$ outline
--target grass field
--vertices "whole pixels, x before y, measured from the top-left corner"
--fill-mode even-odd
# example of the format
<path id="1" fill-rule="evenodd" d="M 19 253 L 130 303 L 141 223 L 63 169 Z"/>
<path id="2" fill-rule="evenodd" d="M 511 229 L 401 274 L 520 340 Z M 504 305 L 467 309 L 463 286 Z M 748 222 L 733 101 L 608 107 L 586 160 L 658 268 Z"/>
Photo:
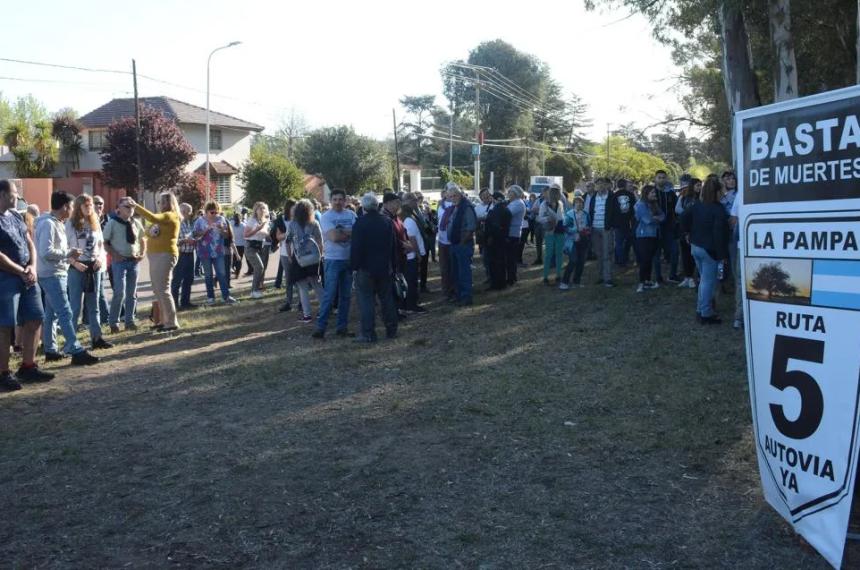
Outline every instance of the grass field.
<path id="1" fill-rule="evenodd" d="M 613 291 L 591 285 L 565 293 L 540 284 L 539 270 L 529 269 L 516 287 L 501 293 L 476 295 L 474 307 L 455 310 L 433 294 L 426 301 L 431 314 L 405 322 L 397 339 L 366 348 L 341 339 L 313 341 L 294 313 L 278 314 L 279 298 L 181 314 L 184 331 L 172 337 L 125 333 L 96 368 L 47 367 L 59 374 L 54 382 L 0 397 L 0 471 L 5 476 L 0 491 L 0 559 L 4 567 L 37 568 L 241 568 L 827 568 L 823 560 L 793 532 L 762 499 L 751 433 L 742 336 L 727 325 L 703 327 L 694 321 L 694 291 L 664 288 L 636 296 L 633 271 L 621 275 Z M 721 300 L 721 313 L 730 318 L 733 303 Z M 590 264 L 584 282 L 594 281 Z"/>

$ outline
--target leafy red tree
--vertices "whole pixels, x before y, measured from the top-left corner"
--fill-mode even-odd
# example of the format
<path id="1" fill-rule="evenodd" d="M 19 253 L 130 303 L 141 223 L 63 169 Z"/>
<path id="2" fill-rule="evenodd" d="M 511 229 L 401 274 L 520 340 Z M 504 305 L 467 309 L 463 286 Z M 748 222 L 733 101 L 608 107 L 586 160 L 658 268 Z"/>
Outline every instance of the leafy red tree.
<path id="1" fill-rule="evenodd" d="M 205 176 L 201 174 L 183 173 L 176 188 L 177 192 L 177 196 L 180 202 L 185 202 L 191 205 L 194 212 L 200 210 L 207 201 L 215 199 L 216 187 L 215 183 L 210 181 L 209 188 L 207 192 Z"/>
<path id="2" fill-rule="evenodd" d="M 178 126 L 159 111 L 145 105 L 140 106 L 141 138 L 141 168 L 142 180 L 145 190 L 158 192 L 173 189 L 180 181 L 184 172 L 184 168 L 197 154 Z M 135 139 L 135 117 L 128 117 L 115 122 L 108 127 L 106 135 L 107 144 L 101 155 L 106 182 L 109 186 L 126 189 L 132 191 L 137 187 L 138 179 Z"/>

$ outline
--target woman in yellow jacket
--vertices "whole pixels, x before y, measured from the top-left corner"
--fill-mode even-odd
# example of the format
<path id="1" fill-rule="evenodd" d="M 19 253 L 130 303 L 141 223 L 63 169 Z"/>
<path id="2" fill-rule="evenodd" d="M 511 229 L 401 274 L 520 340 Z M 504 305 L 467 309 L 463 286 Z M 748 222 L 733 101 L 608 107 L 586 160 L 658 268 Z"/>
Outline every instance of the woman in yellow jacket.
<path id="1" fill-rule="evenodd" d="M 174 301 L 170 291 L 170 284 L 173 268 L 178 260 L 178 238 L 180 230 L 181 217 L 176 197 L 171 192 L 163 192 L 158 197 L 158 208 L 161 213 L 153 213 L 129 198 L 130 205 L 136 208 L 136 212 L 150 223 L 146 231 L 147 247 L 151 282 L 155 298 L 159 305 L 159 321 L 154 328 L 159 331 L 169 332 L 179 329 Z"/>

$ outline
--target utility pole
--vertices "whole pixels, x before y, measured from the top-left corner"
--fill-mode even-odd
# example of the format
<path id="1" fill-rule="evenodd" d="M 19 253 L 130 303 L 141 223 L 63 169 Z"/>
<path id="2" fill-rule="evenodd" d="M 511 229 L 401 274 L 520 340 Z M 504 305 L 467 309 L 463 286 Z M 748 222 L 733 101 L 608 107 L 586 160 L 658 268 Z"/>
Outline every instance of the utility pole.
<path id="1" fill-rule="evenodd" d="M 453 134 L 454 116 L 453 107 L 451 110 L 449 128 L 449 176 L 453 169 Z"/>
<path id="2" fill-rule="evenodd" d="M 610 159 L 610 123 L 607 123 L 607 129 L 606 146 L 606 150 L 607 168 L 609 168 L 608 164 Z"/>
<path id="3" fill-rule="evenodd" d="M 480 78 L 478 70 L 475 70 L 476 80 L 475 84 L 476 104 L 476 142 L 478 153 L 475 158 L 474 167 L 474 190 L 477 195 L 480 191 L 480 154 L 481 148 L 480 103 L 480 93 L 479 82 Z"/>
<path id="4" fill-rule="evenodd" d="M 392 112 L 394 132 L 395 149 L 396 161 L 396 166 L 397 170 L 395 179 L 396 181 L 395 187 L 395 191 L 400 191 L 401 180 L 401 170 L 400 166 L 399 153 L 397 131 L 397 126 L 395 109 L 392 107 Z"/>
<path id="5" fill-rule="evenodd" d="M 146 199 L 142 196 L 143 188 L 143 181 L 141 163 L 141 146 L 140 148 L 141 130 L 138 93 L 136 67 L 136 62 L 133 58 L 132 62 L 134 102 L 135 122 L 135 144 L 136 158 L 137 180 L 137 194 L 136 199 L 141 200 L 144 204 Z"/>

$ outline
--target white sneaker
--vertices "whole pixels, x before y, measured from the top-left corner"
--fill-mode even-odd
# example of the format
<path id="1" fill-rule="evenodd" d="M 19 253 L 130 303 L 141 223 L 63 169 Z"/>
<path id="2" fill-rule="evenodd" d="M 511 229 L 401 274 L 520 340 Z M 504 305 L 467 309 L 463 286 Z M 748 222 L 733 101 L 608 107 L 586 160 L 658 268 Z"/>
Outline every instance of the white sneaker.
<path id="1" fill-rule="evenodd" d="M 569 290 L 571 286 L 566 283 L 561 283 L 558 288 L 563 291 Z"/>
<path id="2" fill-rule="evenodd" d="M 215 305 L 215 299 L 213 298 L 207 298 L 206 302 L 204 303 L 208 306 L 212 306 Z"/>
<path id="3" fill-rule="evenodd" d="M 733 322 L 733 329 L 738 330 L 742 328 L 743 324 L 742 320 L 736 319 Z"/>
<path id="4" fill-rule="evenodd" d="M 230 305 L 237 304 L 239 301 L 233 297 L 231 296 L 228 297 L 228 298 L 224 300 L 224 303 Z"/>
<path id="5" fill-rule="evenodd" d="M 263 297 L 263 296 L 262 292 L 258 291 L 253 291 L 250 293 L 250 297 L 253 299 L 259 299 Z"/>
<path id="6" fill-rule="evenodd" d="M 646 282 L 643 286 L 647 289 L 655 289 L 659 288 L 659 283 L 655 282 Z"/>
<path id="7" fill-rule="evenodd" d="M 645 290 L 645 286 L 643 283 L 639 283 L 636 289 L 636 293 L 643 293 Z"/>
<path id="8" fill-rule="evenodd" d="M 685 278 L 685 279 L 681 281 L 678 285 L 678 288 L 688 288 L 689 278 Z"/>

